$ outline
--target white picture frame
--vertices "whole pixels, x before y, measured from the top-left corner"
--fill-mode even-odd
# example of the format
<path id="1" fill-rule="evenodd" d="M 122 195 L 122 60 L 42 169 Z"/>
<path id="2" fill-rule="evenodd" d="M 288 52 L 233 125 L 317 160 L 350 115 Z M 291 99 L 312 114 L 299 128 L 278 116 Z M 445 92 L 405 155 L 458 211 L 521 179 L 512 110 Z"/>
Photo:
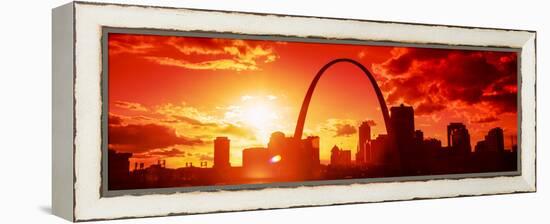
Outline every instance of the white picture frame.
<path id="1" fill-rule="evenodd" d="M 260 14 L 130 5 L 73 2 L 53 9 L 53 63 L 52 69 L 53 101 L 53 150 L 52 205 L 54 214 L 71 221 L 80 221 L 159 216 L 284 208 L 421 199 L 515 193 L 536 191 L 536 32 L 523 30 L 513 30 L 421 24 L 412 24 L 316 17 Z M 137 195 L 128 194 L 109 197 L 102 196 L 102 118 L 102 48 L 102 36 L 104 27 L 164 30 L 188 32 L 193 31 L 306 38 L 313 37 L 336 39 L 457 46 L 517 48 L 520 53 L 520 106 L 518 112 L 521 120 L 520 135 L 520 174 L 511 176 L 473 177 L 450 179 L 417 180 L 313 186 L 279 187 L 258 189 L 182 192 L 167 194 L 156 192 Z"/>

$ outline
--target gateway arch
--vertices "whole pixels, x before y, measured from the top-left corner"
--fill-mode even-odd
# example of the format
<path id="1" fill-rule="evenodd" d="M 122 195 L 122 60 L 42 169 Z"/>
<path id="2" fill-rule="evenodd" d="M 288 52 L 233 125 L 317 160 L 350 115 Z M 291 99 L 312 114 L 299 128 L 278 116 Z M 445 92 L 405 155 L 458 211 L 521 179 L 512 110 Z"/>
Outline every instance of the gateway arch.
<path id="1" fill-rule="evenodd" d="M 382 113 L 384 121 L 387 134 L 391 136 L 391 132 L 390 117 L 388 111 L 388 109 L 383 96 L 379 87 L 374 77 L 367 68 L 358 62 L 354 60 L 346 58 L 340 58 L 331 61 L 323 66 L 318 72 L 315 77 L 312 81 L 302 104 L 295 131 L 294 135 L 294 139 L 298 140 L 301 139 L 308 109 L 314 90 L 319 80 L 326 70 L 332 66 L 339 63 L 349 63 L 354 65 L 362 70 L 364 74 L 368 77 L 372 86 L 375 91 Z"/>

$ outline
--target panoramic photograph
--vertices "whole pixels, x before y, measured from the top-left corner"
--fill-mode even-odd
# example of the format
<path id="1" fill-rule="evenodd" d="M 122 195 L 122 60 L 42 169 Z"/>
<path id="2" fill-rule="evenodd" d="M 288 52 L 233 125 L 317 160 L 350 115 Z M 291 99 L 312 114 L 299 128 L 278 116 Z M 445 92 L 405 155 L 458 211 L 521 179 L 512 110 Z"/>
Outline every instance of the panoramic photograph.
<path id="1" fill-rule="evenodd" d="M 281 183 L 443 175 L 497 173 L 518 171 L 518 52 L 511 50 L 450 49 L 431 46 L 394 46 L 390 43 L 337 42 L 294 40 L 264 40 L 241 38 L 203 37 L 122 33 L 107 33 L 107 51 L 103 60 L 108 63 L 105 94 L 107 104 L 105 132 L 107 137 L 106 162 L 108 190 L 123 190 Z"/>

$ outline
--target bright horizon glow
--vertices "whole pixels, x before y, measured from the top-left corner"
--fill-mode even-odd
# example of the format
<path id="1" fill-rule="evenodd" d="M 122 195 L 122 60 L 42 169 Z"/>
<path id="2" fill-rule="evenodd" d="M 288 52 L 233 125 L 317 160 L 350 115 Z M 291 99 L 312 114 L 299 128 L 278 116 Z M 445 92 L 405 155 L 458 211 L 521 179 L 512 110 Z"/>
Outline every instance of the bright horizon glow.
<path id="1" fill-rule="evenodd" d="M 259 142 L 264 145 L 268 143 L 270 137 L 273 132 L 278 131 L 279 126 L 277 124 L 282 121 L 281 116 L 280 107 L 275 103 L 276 97 L 272 95 L 262 96 L 243 95 L 240 104 L 234 105 L 233 110 L 226 115 L 226 117 L 239 122 L 252 129 L 252 131 Z"/>

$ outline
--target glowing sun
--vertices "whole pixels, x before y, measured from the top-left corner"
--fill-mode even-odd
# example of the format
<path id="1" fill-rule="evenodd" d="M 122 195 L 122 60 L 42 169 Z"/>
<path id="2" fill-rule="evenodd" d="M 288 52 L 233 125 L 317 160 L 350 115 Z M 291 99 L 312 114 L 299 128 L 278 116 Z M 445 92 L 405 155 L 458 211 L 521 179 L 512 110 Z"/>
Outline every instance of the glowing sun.
<path id="1" fill-rule="evenodd" d="M 252 96 L 241 96 L 241 102 L 239 105 L 235 105 L 234 109 L 230 114 L 233 120 L 237 121 L 249 128 L 253 131 L 258 142 L 265 145 L 269 140 L 270 135 L 281 127 L 281 112 L 279 108 L 276 104 L 276 97 L 271 95 L 266 97 Z"/>
<path id="2" fill-rule="evenodd" d="M 254 100 L 257 102 L 252 102 L 246 105 L 243 109 L 243 122 L 254 129 L 257 138 L 263 143 L 267 143 L 268 139 L 272 132 L 276 131 L 275 128 L 275 123 L 279 117 L 277 113 L 276 108 L 270 102 L 263 100 Z"/>

